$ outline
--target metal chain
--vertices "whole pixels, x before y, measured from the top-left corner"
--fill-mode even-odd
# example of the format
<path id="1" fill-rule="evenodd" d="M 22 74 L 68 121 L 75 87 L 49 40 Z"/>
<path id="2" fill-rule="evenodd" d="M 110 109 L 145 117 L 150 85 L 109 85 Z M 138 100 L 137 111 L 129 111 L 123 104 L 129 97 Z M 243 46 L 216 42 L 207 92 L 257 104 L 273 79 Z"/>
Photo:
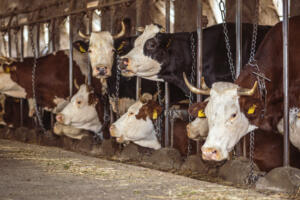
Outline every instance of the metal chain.
<path id="1" fill-rule="evenodd" d="M 15 43 L 16 53 L 16 57 L 19 57 L 19 51 L 18 40 L 17 33 L 18 35 L 18 30 L 16 29 L 14 29 L 14 33 Z"/>
<path id="2" fill-rule="evenodd" d="M 120 82 L 120 78 L 121 72 L 119 68 L 117 67 L 116 82 L 116 87 L 115 98 L 115 102 L 116 110 L 117 120 L 120 116 L 119 109 L 119 92 Z M 118 60 L 118 56 L 117 54 L 117 58 Z"/>
<path id="3" fill-rule="evenodd" d="M 35 87 L 35 79 L 37 63 L 35 47 L 34 42 L 32 30 L 33 30 L 33 26 L 29 26 L 29 31 L 31 43 L 32 50 L 34 62 L 33 61 L 32 78 L 32 83 L 33 101 L 36 115 L 41 128 L 42 128 L 43 132 L 46 132 L 46 128 L 45 130 L 43 123 L 42 118 L 38 109 L 36 98 Z"/>
<path id="4" fill-rule="evenodd" d="M 230 43 L 228 35 L 228 31 L 226 21 L 225 23 L 226 11 L 226 6 L 223 0 L 221 0 L 219 3 L 219 8 L 221 12 L 222 22 L 223 28 L 223 32 L 225 37 L 225 41 L 227 52 L 228 61 L 230 66 L 231 76 L 232 74 L 232 80 L 235 81 L 236 79 L 235 72 L 235 68 L 233 62 L 231 50 Z"/>
<path id="5" fill-rule="evenodd" d="M 162 137 L 160 136 L 162 136 L 161 131 L 162 133 L 162 121 L 163 115 L 159 115 L 156 121 L 155 122 L 155 128 L 157 135 L 157 137 L 160 142 L 162 141 Z M 158 94 L 158 101 L 160 106 L 163 106 L 162 98 L 161 97 L 161 92 L 160 83 L 158 80 L 156 83 Z"/>
<path id="6" fill-rule="evenodd" d="M 195 40 L 193 36 L 193 33 L 191 33 L 190 39 L 191 43 L 191 47 L 192 61 L 192 66 L 191 71 L 192 69 L 190 76 L 190 80 L 191 84 L 193 84 L 195 83 L 196 71 L 196 55 Z M 192 92 L 190 90 L 189 97 L 189 106 L 191 106 L 194 101 L 194 97 Z M 187 155 L 189 155 L 191 154 L 192 144 L 191 146 L 191 141 L 192 140 L 188 139 L 188 151 Z M 189 112 L 189 123 L 191 123 L 193 119 L 192 115 Z"/>
<path id="7" fill-rule="evenodd" d="M 255 55 L 256 47 L 257 33 L 258 25 L 259 9 L 259 2 L 256 0 L 255 17 L 253 25 L 253 30 L 252 37 L 251 48 L 250 55 L 249 59 L 248 64 L 250 63 L 254 63 L 255 61 L 255 57 L 254 59 Z"/>
<path id="8" fill-rule="evenodd" d="M 249 174 L 246 178 L 245 182 L 247 183 L 245 184 L 253 184 L 258 180 L 259 176 L 260 175 L 255 175 L 254 172 L 254 159 L 253 161 L 254 155 L 255 143 L 254 139 L 254 135 L 255 135 L 254 131 L 251 131 L 250 134 L 250 150 L 249 154 L 250 166 L 250 170 Z"/>

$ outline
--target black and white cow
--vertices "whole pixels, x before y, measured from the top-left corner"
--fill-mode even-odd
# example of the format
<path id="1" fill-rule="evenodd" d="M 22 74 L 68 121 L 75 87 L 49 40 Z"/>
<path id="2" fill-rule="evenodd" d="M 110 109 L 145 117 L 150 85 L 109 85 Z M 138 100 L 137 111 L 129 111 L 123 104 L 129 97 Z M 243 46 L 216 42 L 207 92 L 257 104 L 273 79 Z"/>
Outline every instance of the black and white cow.
<path id="1" fill-rule="evenodd" d="M 121 57 L 119 61 L 123 76 L 131 77 L 132 76 L 138 76 L 153 80 L 166 81 L 175 85 L 181 89 L 187 94 L 190 92 L 184 83 L 182 73 L 184 72 L 189 76 L 192 70 L 192 64 L 196 62 L 196 55 L 192 55 L 192 47 L 196 53 L 197 43 L 197 32 L 185 33 L 176 33 L 172 34 L 168 33 L 160 33 L 160 27 L 156 25 L 148 25 L 140 36 L 135 40 L 134 47 L 129 53 Z M 220 24 L 203 29 L 203 74 L 205 81 L 210 88 L 215 81 L 233 81 L 227 58 L 227 53 L 223 31 L 223 26 Z M 242 57 L 243 65 L 247 62 L 250 52 L 252 36 L 252 24 L 243 24 L 242 35 L 243 33 L 242 44 Z M 231 23 L 227 23 L 229 40 L 231 47 L 235 47 L 235 25 Z M 256 42 L 258 46 L 270 28 L 269 26 L 258 26 L 257 38 Z M 232 48 L 232 55 L 235 56 L 235 48 Z"/>

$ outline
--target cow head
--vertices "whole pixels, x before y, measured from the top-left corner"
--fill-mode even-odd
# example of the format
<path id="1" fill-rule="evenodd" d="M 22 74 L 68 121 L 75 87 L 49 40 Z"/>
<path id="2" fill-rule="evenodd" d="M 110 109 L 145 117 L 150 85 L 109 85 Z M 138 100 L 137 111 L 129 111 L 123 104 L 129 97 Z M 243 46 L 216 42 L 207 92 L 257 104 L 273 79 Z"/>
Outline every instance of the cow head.
<path id="1" fill-rule="evenodd" d="M 157 25 L 152 25 L 145 26 L 144 32 L 135 40 L 134 47 L 127 55 L 121 57 L 119 61 L 119 67 L 121 71 L 123 76 L 131 77 L 132 76 L 139 76 L 155 80 L 158 80 L 157 75 L 161 69 L 161 63 L 157 59 L 158 57 L 161 58 L 167 57 L 164 48 L 162 48 L 163 42 L 160 40 L 159 33 L 161 31 L 161 27 Z M 155 57 L 154 55 L 155 52 Z"/>
<path id="2" fill-rule="evenodd" d="M 293 108 L 291 108 L 289 112 L 289 131 L 290 129 L 289 135 L 290 133 L 289 137 L 292 144 L 300 150 L 300 109 L 295 107 Z M 284 131 L 283 119 L 281 119 L 277 126 L 279 132 L 283 135 Z"/>
<path id="3" fill-rule="evenodd" d="M 209 130 L 207 139 L 202 147 L 202 155 L 203 159 L 208 160 L 214 160 L 219 161 L 228 158 L 229 153 L 237 143 L 244 135 L 258 127 L 251 124 L 248 118 L 247 113 L 244 112 L 244 108 L 241 107 L 240 101 L 240 97 L 244 95 L 249 96 L 253 95 L 255 91 L 257 86 L 257 82 L 256 81 L 252 89 L 247 89 L 241 88 L 237 85 L 232 83 L 226 82 L 218 82 L 214 83 L 211 89 L 204 90 L 193 87 L 188 81 L 184 74 L 184 79 L 187 85 L 194 93 L 200 94 L 211 95 L 205 108 L 205 114 L 207 118 L 208 122 L 208 126 Z M 249 112 L 255 112 L 255 106 L 250 106 Z"/>
<path id="4" fill-rule="evenodd" d="M 204 139 L 207 137 L 208 133 L 208 122 L 204 112 L 204 110 L 208 102 L 207 100 L 204 102 L 200 103 L 196 103 L 190 106 L 189 108 L 189 112 L 192 116 L 196 118 L 196 119 L 189 123 L 186 128 L 187 130 L 187 135 L 190 139 L 195 140 L 199 140 Z"/>
<path id="5" fill-rule="evenodd" d="M 94 132 L 98 132 L 101 129 L 102 125 L 100 121 L 99 120 L 98 114 L 96 108 L 97 102 L 98 104 L 98 99 L 93 97 L 94 92 L 89 87 L 85 85 L 81 85 L 77 93 L 73 96 L 71 100 L 65 107 L 61 112 L 56 115 L 56 119 L 59 123 L 75 127 L 75 128 L 89 130 Z"/>
<path id="6" fill-rule="evenodd" d="M 115 48 L 114 50 L 114 39 L 116 39 L 122 37 L 125 33 L 125 26 L 123 22 L 122 23 L 122 30 L 118 34 L 113 36 L 112 34 L 106 31 L 94 32 L 92 32 L 90 36 L 85 35 L 80 32 L 79 33 L 80 36 L 89 41 L 89 46 L 88 50 L 91 64 L 93 72 L 93 76 L 97 78 L 106 78 L 110 76 L 111 76 L 111 72 L 113 64 Z"/>
<path id="7" fill-rule="evenodd" d="M 129 107 L 128 111 L 123 115 L 115 122 L 111 125 L 110 129 L 110 133 L 112 137 L 116 137 L 118 142 L 122 143 L 126 141 L 131 141 L 141 146 L 156 149 L 162 148 L 156 137 L 156 134 L 153 122 L 158 116 L 162 111 L 162 109 L 154 99 L 153 101 L 152 95 L 146 93 L 140 98 L 141 99 Z"/>

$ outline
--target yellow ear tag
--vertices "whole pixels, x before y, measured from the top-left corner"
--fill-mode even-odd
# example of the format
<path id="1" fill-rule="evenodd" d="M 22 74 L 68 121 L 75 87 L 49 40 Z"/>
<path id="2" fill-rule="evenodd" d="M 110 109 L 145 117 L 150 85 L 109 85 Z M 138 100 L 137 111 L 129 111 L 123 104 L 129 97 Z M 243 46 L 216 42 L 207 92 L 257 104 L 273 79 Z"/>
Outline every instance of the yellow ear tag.
<path id="1" fill-rule="evenodd" d="M 86 53 L 86 51 L 80 44 L 79 48 L 80 52 L 85 53 Z"/>
<path id="2" fill-rule="evenodd" d="M 198 112 L 198 117 L 201 118 L 205 118 L 206 116 L 204 112 L 203 113 L 203 109 L 200 109 Z"/>
<path id="3" fill-rule="evenodd" d="M 10 68 L 9 67 L 5 67 L 5 73 L 10 73 Z"/>
<path id="4" fill-rule="evenodd" d="M 253 114 L 254 113 L 257 106 L 254 104 L 249 108 L 247 113 L 249 114 Z"/>
<path id="5" fill-rule="evenodd" d="M 157 119 L 158 115 L 157 110 L 155 108 L 153 111 L 153 116 L 152 117 L 153 119 Z"/>
<path id="6" fill-rule="evenodd" d="M 123 41 L 118 48 L 117 51 L 119 51 L 124 47 L 125 43 L 124 41 Z"/>

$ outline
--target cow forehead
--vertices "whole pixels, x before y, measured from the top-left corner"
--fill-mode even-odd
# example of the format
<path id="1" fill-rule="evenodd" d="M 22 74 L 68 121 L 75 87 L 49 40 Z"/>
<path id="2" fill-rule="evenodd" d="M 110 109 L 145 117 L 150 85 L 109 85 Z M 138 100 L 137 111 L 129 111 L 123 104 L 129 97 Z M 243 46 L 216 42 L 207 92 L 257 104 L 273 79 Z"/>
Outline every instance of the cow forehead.
<path id="1" fill-rule="evenodd" d="M 143 46 L 147 40 L 151 39 L 152 38 L 158 33 L 159 33 L 160 29 L 157 25 L 151 24 L 146 26 L 144 31 L 143 34 L 142 34 L 136 39 L 135 43 L 135 47 L 138 46 Z"/>
<path id="2" fill-rule="evenodd" d="M 88 97 L 89 91 L 88 93 L 87 87 L 84 83 L 83 85 L 81 85 L 79 90 L 78 91 L 72 98 L 72 100 L 74 100 L 78 98 L 79 97 Z"/>
<path id="3" fill-rule="evenodd" d="M 113 46 L 113 40 L 112 36 L 109 32 L 105 31 L 100 31 L 102 32 L 92 32 L 91 34 L 90 41 L 90 45 L 98 44 L 102 45 L 106 45 Z"/>
<path id="4" fill-rule="evenodd" d="M 218 95 L 226 93 L 237 92 L 237 88 L 239 88 L 239 86 L 233 83 L 227 82 L 217 82 L 213 84 L 211 89 L 211 93 L 213 92 L 215 94 L 220 94 Z"/>

